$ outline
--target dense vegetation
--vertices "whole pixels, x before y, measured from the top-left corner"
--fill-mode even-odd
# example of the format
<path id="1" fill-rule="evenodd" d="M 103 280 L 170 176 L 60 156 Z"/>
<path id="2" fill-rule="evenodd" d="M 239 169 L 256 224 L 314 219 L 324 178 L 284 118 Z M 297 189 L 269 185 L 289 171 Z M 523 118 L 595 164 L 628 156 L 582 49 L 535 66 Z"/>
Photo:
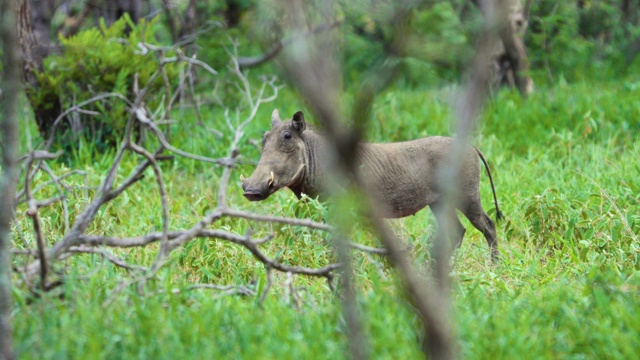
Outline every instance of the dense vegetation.
<path id="1" fill-rule="evenodd" d="M 640 59 L 630 60 L 619 50 L 628 33 L 607 22 L 604 29 L 585 26 L 586 12 L 570 17 L 570 5 L 553 6 L 542 0 L 534 8 L 529 41 L 536 91 L 528 99 L 508 90 L 497 92 L 484 109 L 473 142 L 489 159 L 505 220 L 497 225 L 502 261 L 492 265 L 483 236 L 463 219 L 468 234 L 454 257 L 452 272 L 452 309 L 460 358 L 635 358 L 640 344 L 640 159 Z M 348 346 L 339 294 L 330 290 L 325 280 L 296 276 L 291 281 L 283 274 L 275 274 L 275 285 L 261 305 L 257 296 L 222 296 L 211 290 L 188 290 L 190 283 L 251 284 L 261 291 L 267 282 L 264 268 L 248 251 L 224 241 L 196 239 L 177 252 L 141 295 L 133 286 L 114 298 L 112 291 L 126 273 L 96 255 L 75 255 L 58 268 L 68 279 L 59 291 L 35 299 L 24 288 L 14 288 L 15 349 L 20 358 L 199 358 L 211 355 L 222 358 L 348 358 Z M 460 65 L 407 59 L 408 73 L 376 100 L 366 138 L 371 141 L 399 141 L 423 136 L 452 134 L 452 106 Z M 373 358 L 419 358 L 421 332 L 417 318 L 397 285 L 397 276 L 384 257 L 355 251 L 354 262 L 359 304 Z M 197 221 L 215 205 L 220 169 L 204 163 L 178 157 L 162 164 L 170 202 L 171 228 L 181 229 Z M 328 235 L 314 230 L 225 219 L 224 229 L 243 235 L 250 225 L 255 234 L 277 234 L 263 249 L 287 264 L 320 267 L 336 259 Z M 160 202 L 150 169 L 148 178 L 101 211 L 87 233 L 129 236 L 161 228 Z M 219 106 L 204 102 L 197 118 L 194 108 L 176 108 L 171 117 L 181 120 L 171 125 L 172 145 L 194 153 L 214 157 L 224 155 L 231 140 L 221 124 Z M 79 140 L 65 161 L 50 162 L 55 172 L 82 168 L 84 175 L 69 177 L 68 209 L 72 220 L 95 194 L 95 188 L 111 163 L 115 152 L 96 148 L 95 142 Z M 301 202 L 285 190 L 258 204 L 245 201 L 238 182 L 233 182 L 228 196 L 232 206 L 265 214 L 323 219 L 327 206 L 312 200 Z M 390 221 L 394 229 L 413 249 L 418 267 L 426 267 L 436 228 L 431 213 L 427 209 L 410 218 Z M 276 102 L 262 106 L 241 147 L 244 158 L 258 159 L 260 134 L 269 127 L 269 115 L 275 106 L 287 117 L 300 108 L 313 117 L 293 88 L 284 88 Z M 455 28 L 453 6 L 442 5 L 421 14 L 426 24 L 437 18 L 445 24 L 434 28 L 442 39 L 468 47 L 470 27 Z M 356 79 L 378 45 L 354 36 L 352 48 L 360 54 L 346 52 L 345 79 Z M 63 207 L 54 205 L 41 211 L 46 239 L 57 239 L 65 232 Z M 17 211 L 15 248 L 35 242 L 24 203 Z M 158 247 L 119 249 L 114 253 L 132 263 L 149 265 Z M 217 41 L 199 38 L 203 59 L 218 69 L 225 54 Z M 21 123 L 23 152 L 41 140 L 31 114 L 25 113 Z M 357 223 L 350 239 L 365 245 L 380 246 L 367 224 Z M 482 175 L 482 195 L 486 208 L 493 209 L 487 177 Z M 606 2 L 595 2 L 590 11 L 616 16 Z M 276 73 L 274 66 L 253 70 L 249 80 L 258 82 L 259 72 Z M 234 170 L 232 178 L 252 172 L 251 163 Z M 607 33 L 609 44 L 598 43 L 590 36 Z M 136 159 L 125 159 L 124 171 L 136 167 Z M 55 187 L 42 189 L 43 198 L 56 195 Z M 239 95 L 230 90 L 222 95 L 228 101 Z M 115 81 L 125 93 L 133 85 Z M 356 90 L 347 86 L 347 103 Z M 48 180 L 42 175 L 35 185 Z M 63 53 L 68 59 L 78 54 Z"/>
<path id="2" fill-rule="evenodd" d="M 503 258 L 499 265 L 490 265 L 487 247 L 480 233 L 472 229 L 455 258 L 453 304 L 462 357 L 561 357 L 568 356 L 633 358 L 640 334 L 640 273 L 638 162 L 640 149 L 634 139 L 640 129 L 637 78 L 601 83 L 549 84 L 526 101 L 508 92 L 501 93 L 484 112 L 482 125 L 474 142 L 488 155 L 496 177 L 498 193 L 507 218 L 499 227 Z M 161 292 L 140 298 L 133 289 L 103 310 L 102 306 L 120 271 L 109 265 L 99 266 L 99 257 L 77 258 L 66 270 L 78 279 L 65 284 L 65 299 L 45 298 L 27 305 L 24 293 L 17 291 L 16 326 L 17 349 L 24 358 L 107 356 L 172 358 L 178 354 L 194 357 L 208 353 L 223 356 L 308 357 L 339 358 L 345 355 L 346 339 L 341 328 L 341 308 L 326 283 L 296 276 L 294 285 L 304 287 L 299 306 L 291 305 L 282 286 L 271 293 L 262 308 L 256 305 L 256 298 L 216 297 L 205 291 L 183 291 L 192 282 L 227 284 L 256 280 L 261 287 L 265 277 L 261 264 L 232 244 L 198 239 L 180 252 L 158 281 L 171 288 L 183 289 L 182 293 Z M 374 355 L 384 358 L 418 357 L 416 319 L 394 286 L 395 276 L 380 257 L 360 254 L 355 261 L 360 298 Z M 395 140 L 448 132 L 448 108 L 442 91 L 393 89 L 378 101 L 375 111 L 376 126 L 371 129 L 371 140 Z M 165 170 L 174 215 L 171 226 L 177 228 L 201 216 L 215 199 L 216 171 L 182 160 Z M 157 198 L 151 182 L 108 208 L 93 225 L 93 232 L 117 235 L 133 234 L 158 226 Z M 288 263 L 321 266 L 333 259 L 332 248 L 320 234 L 281 227 L 267 252 L 281 255 Z M 231 190 L 233 205 L 263 213 L 319 217 L 318 204 L 301 204 L 289 193 L 281 192 L 265 203 L 251 204 L 241 199 L 239 186 Z M 392 222 L 398 233 L 413 246 L 419 262 L 424 262 L 435 228 L 428 210 L 416 216 Z M 88 158 L 77 160 L 87 170 L 89 184 L 106 168 Z M 150 249 L 123 251 L 119 255 L 143 263 L 150 260 Z M 52 209 L 46 216 L 52 238 L 60 229 L 60 209 Z M 355 242 L 371 245 L 378 244 L 364 226 L 352 236 Z M 268 124 L 269 109 L 264 109 L 255 127 L 254 138 Z M 206 148 L 211 140 L 204 136 L 192 139 L 193 148 Z M 244 234 L 246 222 L 228 223 L 231 230 Z M 29 239 L 28 223 L 23 219 L 16 228 Z M 485 201 L 489 205 L 487 181 L 483 177 Z M 89 200 L 78 196 L 74 208 Z M 402 122 L 387 119 L 411 119 Z"/>

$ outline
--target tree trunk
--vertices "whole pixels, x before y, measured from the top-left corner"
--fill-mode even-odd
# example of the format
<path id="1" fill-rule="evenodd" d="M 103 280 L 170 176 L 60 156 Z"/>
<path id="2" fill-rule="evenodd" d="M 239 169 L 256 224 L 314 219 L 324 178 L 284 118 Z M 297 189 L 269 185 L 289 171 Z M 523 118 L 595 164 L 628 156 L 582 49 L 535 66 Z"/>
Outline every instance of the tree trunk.
<path id="1" fill-rule="evenodd" d="M 94 14 L 97 22 L 102 17 L 107 25 L 111 25 L 126 13 L 128 13 L 132 21 L 136 23 L 139 21 L 142 15 L 142 0 L 104 0 L 100 2 L 96 2 L 94 6 Z"/>
<path id="2" fill-rule="evenodd" d="M 488 14 L 486 1 L 478 0 L 471 0 L 480 10 L 486 18 L 493 16 L 499 16 L 497 23 L 499 26 L 498 31 L 501 42 L 494 51 L 492 70 L 494 74 L 492 83 L 494 88 L 504 84 L 517 88 L 522 95 L 526 96 L 533 92 L 534 85 L 532 79 L 528 76 L 529 66 L 529 61 L 525 45 L 523 40 L 523 36 L 528 26 L 529 9 L 531 5 L 532 0 L 527 0 L 523 8 L 521 0 L 497 0 L 498 8 L 496 14 Z"/>
<path id="3" fill-rule="evenodd" d="M 227 28 L 234 28 L 238 26 L 242 14 L 245 9 L 241 1 L 237 0 L 226 0 L 226 9 L 224 12 L 224 16 Z"/>
<path id="4" fill-rule="evenodd" d="M 184 15 L 182 27 L 180 31 L 179 39 L 183 40 L 195 33 L 197 24 L 196 20 L 197 20 L 196 12 L 197 0 L 190 0 Z"/>
<path id="5" fill-rule="evenodd" d="M 515 85 L 521 94 L 525 96 L 529 95 L 533 90 L 533 80 L 528 76 L 529 66 L 529 62 L 528 57 L 524 43 L 523 36 L 528 26 L 528 9 L 524 9 L 518 0 L 503 0 L 499 2 L 502 8 L 502 19 L 500 22 L 499 35 L 504 47 L 504 52 L 499 56 L 500 64 L 506 67 L 499 69 L 504 72 L 501 82 L 506 82 L 512 87 Z M 531 2 L 527 0 L 527 7 Z"/>
<path id="6" fill-rule="evenodd" d="M 37 56 L 42 59 L 49 55 L 53 51 L 53 47 L 51 29 L 51 22 L 55 9 L 55 0 L 28 0 L 29 4 L 31 27 L 35 41 L 39 46 L 31 50 L 38 52 Z"/>
<path id="7" fill-rule="evenodd" d="M 17 4 L 18 19 L 17 26 L 18 42 L 22 51 L 24 77 L 27 88 L 38 88 L 38 83 L 35 73 L 42 70 L 43 60 L 50 51 L 52 47 L 50 37 L 43 36 L 42 34 L 38 35 L 34 34 L 32 23 L 34 12 L 31 12 L 30 0 L 16 0 Z M 42 136 L 46 138 L 49 134 L 50 127 L 62 110 L 57 99 L 53 99 L 49 104 L 50 108 L 46 109 L 36 106 L 32 106 L 34 113 L 36 122 Z M 43 20 L 39 19 L 36 21 L 43 24 Z M 38 16 L 42 15 L 38 12 L 34 13 Z M 45 28 L 40 24 L 41 29 Z"/>
<path id="8" fill-rule="evenodd" d="M 7 360 L 15 358 L 12 341 L 11 296 L 11 271 L 10 260 L 11 226 L 15 210 L 16 186 L 19 174 L 17 168 L 17 147 L 18 141 L 17 110 L 20 79 L 20 52 L 17 42 L 15 18 L 16 3 L 12 0 L 4 0 L 0 5 L 0 29 L 3 48 L 4 81 L 1 96 L 3 113 L 0 122 L 1 143 L 2 151 L 2 177 L 0 181 L 0 359 Z"/>

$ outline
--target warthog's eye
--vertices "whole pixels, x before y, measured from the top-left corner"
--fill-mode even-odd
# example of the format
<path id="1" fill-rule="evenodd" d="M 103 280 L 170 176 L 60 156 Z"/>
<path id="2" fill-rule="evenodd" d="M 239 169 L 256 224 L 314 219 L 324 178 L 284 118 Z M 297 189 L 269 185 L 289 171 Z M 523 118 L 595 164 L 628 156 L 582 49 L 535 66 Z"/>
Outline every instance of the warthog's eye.
<path id="1" fill-rule="evenodd" d="M 289 140 L 293 137 L 292 136 L 291 132 L 287 131 L 286 131 L 284 132 L 283 133 L 283 137 L 285 140 Z"/>

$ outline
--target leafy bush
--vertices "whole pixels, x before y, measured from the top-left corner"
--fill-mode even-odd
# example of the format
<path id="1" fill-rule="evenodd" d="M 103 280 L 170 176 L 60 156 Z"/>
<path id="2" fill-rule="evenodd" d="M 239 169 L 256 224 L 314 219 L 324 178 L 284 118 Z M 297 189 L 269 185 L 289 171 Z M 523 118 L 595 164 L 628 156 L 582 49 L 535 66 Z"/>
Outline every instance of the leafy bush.
<path id="1" fill-rule="evenodd" d="M 37 73 L 38 87 L 28 89 L 28 94 L 34 109 L 53 110 L 53 116 L 58 117 L 57 109 L 63 110 L 102 93 L 117 93 L 132 99 L 136 78 L 139 90 L 147 86 L 152 76 L 159 68 L 159 61 L 155 54 L 137 47 L 141 42 L 154 44 L 153 38 L 156 28 L 156 20 L 135 25 L 126 14 L 108 28 L 102 21 L 100 28 L 90 28 L 71 37 L 59 39 L 62 49 L 60 54 L 47 57 L 44 61 L 43 71 Z M 83 108 L 92 112 L 75 113 L 67 117 L 67 122 L 54 134 L 60 145 L 68 147 L 77 142 L 80 136 L 87 137 L 99 151 L 115 144 L 123 133 L 128 114 L 125 103 L 115 97 L 91 103 Z M 157 108 L 161 103 L 163 97 L 159 94 L 164 85 L 161 75 L 153 82 L 145 102 L 150 108 Z M 37 119 L 42 136 L 48 137 L 55 118 Z M 169 82 L 177 77 L 180 65 L 169 63 L 165 67 Z M 165 56 L 175 55 L 168 51 Z"/>
<path id="2" fill-rule="evenodd" d="M 605 1 L 585 2 L 581 7 L 575 2 L 561 2 L 545 0 L 534 2 L 531 9 L 529 30 L 526 35 L 526 42 L 530 52 L 533 68 L 544 69 L 547 74 L 573 80 L 589 78 L 603 79 L 623 75 L 634 56 L 629 45 L 640 36 L 640 25 L 631 19 L 624 21 L 625 15 L 619 1 Z"/>

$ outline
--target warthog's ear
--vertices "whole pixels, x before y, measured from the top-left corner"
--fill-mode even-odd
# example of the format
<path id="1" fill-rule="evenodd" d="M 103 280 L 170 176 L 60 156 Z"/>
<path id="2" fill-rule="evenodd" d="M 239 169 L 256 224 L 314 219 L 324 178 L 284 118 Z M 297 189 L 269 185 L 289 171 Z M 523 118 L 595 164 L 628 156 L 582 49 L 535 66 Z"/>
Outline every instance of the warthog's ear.
<path id="1" fill-rule="evenodd" d="M 271 123 L 272 127 L 274 126 L 281 121 L 278 110 L 276 109 L 274 109 L 272 113 L 271 119 Z"/>
<path id="2" fill-rule="evenodd" d="M 304 120 L 304 115 L 302 111 L 298 111 L 293 115 L 292 122 L 292 127 L 297 131 L 301 133 L 306 129 L 306 124 Z"/>

